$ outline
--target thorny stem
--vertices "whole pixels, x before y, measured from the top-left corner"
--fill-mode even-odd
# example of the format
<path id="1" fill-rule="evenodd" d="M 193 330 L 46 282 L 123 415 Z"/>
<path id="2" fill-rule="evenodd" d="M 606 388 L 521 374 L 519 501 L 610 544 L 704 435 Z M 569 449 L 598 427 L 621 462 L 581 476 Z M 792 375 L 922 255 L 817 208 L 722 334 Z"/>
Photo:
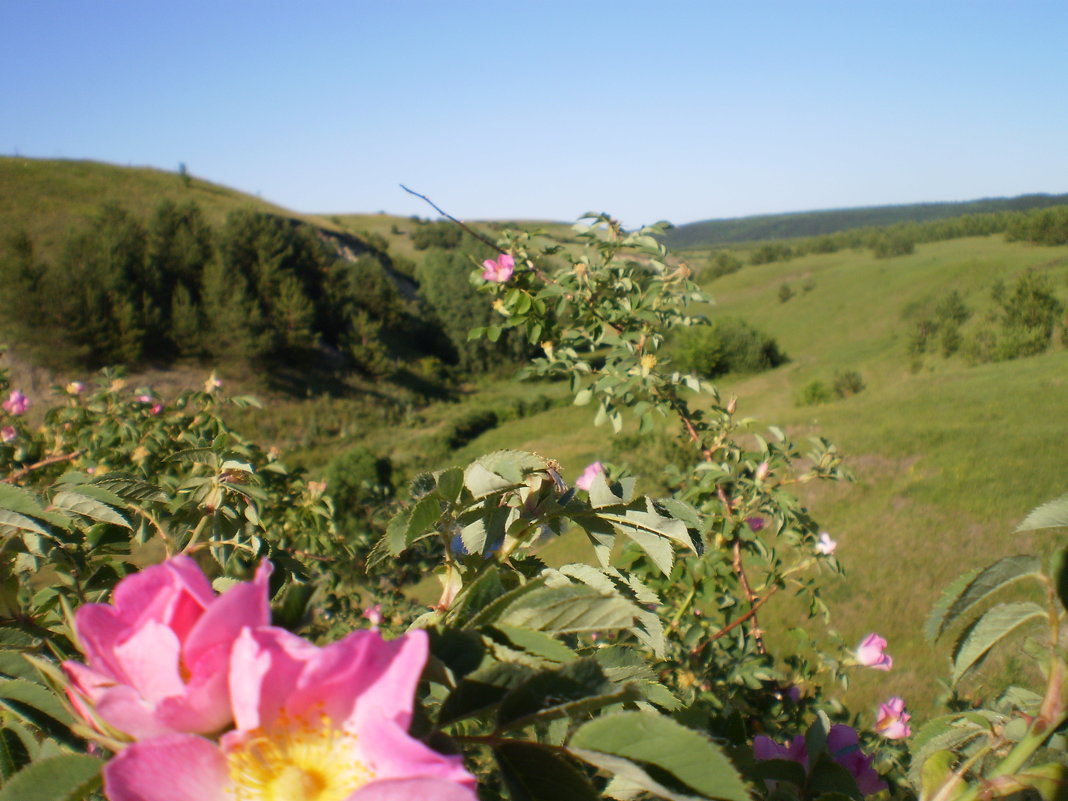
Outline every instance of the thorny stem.
<path id="1" fill-rule="evenodd" d="M 400 184 L 401 188 L 405 191 L 423 200 L 442 215 L 481 242 L 497 251 L 497 245 L 456 218 L 446 212 L 438 206 L 426 196 L 408 188 L 404 185 Z"/>
<path id="2" fill-rule="evenodd" d="M 0 483 L 12 483 L 34 471 L 49 465 L 72 460 L 81 455 L 82 451 L 76 451 L 71 453 L 52 456 L 13 472 L 1 480 Z"/>

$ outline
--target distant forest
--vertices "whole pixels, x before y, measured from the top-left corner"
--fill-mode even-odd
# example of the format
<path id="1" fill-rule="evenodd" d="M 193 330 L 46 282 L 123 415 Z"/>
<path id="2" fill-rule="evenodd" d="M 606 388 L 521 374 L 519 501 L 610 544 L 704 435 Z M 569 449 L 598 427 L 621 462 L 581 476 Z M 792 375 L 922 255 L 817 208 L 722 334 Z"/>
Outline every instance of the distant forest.
<path id="1" fill-rule="evenodd" d="M 964 202 L 928 203 L 765 215 L 690 223 L 670 230 L 662 239 L 672 249 L 697 248 L 771 240 L 821 236 L 858 228 L 890 226 L 910 222 L 921 223 L 967 215 L 1030 210 L 1068 204 L 1068 195 L 1029 194 L 1013 198 L 986 199 Z"/>

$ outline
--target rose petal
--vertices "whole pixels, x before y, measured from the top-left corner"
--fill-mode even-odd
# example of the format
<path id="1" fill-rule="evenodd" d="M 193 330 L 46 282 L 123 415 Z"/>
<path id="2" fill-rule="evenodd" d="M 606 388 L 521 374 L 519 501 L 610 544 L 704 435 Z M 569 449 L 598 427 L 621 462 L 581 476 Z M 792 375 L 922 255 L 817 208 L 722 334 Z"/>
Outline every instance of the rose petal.
<path id="1" fill-rule="evenodd" d="M 227 801 L 225 789 L 228 782 L 228 772 L 225 756 L 210 742 L 197 736 L 180 734 L 159 737 L 130 745 L 104 766 L 105 793 L 109 801 Z"/>

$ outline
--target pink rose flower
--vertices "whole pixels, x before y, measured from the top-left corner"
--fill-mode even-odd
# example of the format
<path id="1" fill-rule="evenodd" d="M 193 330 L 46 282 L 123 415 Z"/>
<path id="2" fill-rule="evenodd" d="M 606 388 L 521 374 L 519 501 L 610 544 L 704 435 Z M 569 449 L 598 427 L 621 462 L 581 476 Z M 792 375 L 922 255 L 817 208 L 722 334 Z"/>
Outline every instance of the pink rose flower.
<path id="1" fill-rule="evenodd" d="M 371 623 L 372 628 L 376 628 L 382 623 L 383 619 L 381 604 L 374 604 L 363 611 L 362 616 Z"/>
<path id="2" fill-rule="evenodd" d="M 581 475 L 575 482 L 575 486 L 580 489 L 588 491 L 591 487 L 596 476 L 604 474 L 605 470 L 601 462 L 596 461 L 586 467 L 584 471 Z"/>
<path id="3" fill-rule="evenodd" d="M 164 408 L 162 403 L 156 402 L 158 403 L 154 403 L 150 410 L 150 414 L 154 416 L 159 415 Z"/>
<path id="4" fill-rule="evenodd" d="M 16 416 L 24 414 L 27 410 L 30 404 L 29 400 L 24 394 L 17 390 L 12 390 L 7 400 L 3 401 L 0 405 L 9 413 Z"/>
<path id="5" fill-rule="evenodd" d="M 18 430 L 11 426 L 3 426 L 0 430 L 0 439 L 5 443 L 10 443 L 18 437 Z"/>
<path id="6" fill-rule="evenodd" d="M 877 732 L 889 739 L 903 739 L 911 736 L 911 728 L 907 725 L 912 716 L 905 712 L 905 702 L 901 697 L 893 696 L 885 703 L 880 705 L 875 728 Z"/>
<path id="7" fill-rule="evenodd" d="M 136 400 L 144 404 L 148 404 L 153 402 L 152 396 L 147 394 L 144 394 L 137 396 Z"/>
<path id="8" fill-rule="evenodd" d="M 745 521 L 750 528 L 755 533 L 760 532 L 765 526 L 765 519 L 760 516 L 747 517 Z"/>
<path id="9" fill-rule="evenodd" d="M 484 270 L 482 274 L 483 279 L 490 282 L 505 283 L 512 277 L 515 268 L 514 259 L 511 255 L 502 253 L 497 260 L 488 259 L 483 262 Z"/>
<path id="10" fill-rule="evenodd" d="M 86 657 L 86 664 L 66 661 L 63 666 L 72 683 L 68 693 L 73 704 L 92 726 L 89 706 L 104 723 L 137 739 L 184 732 L 208 733 L 217 731 L 232 721 L 227 676 L 232 645 L 244 627 L 266 626 L 270 618 L 267 583 L 272 567 L 265 561 L 257 571 L 254 581 L 238 584 L 219 596 L 193 560 L 181 555 L 124 578 L 115 588 L 112 604 L 89 604 L 79 608 L 75 616 L 76 631 Z"/>
<path id="11" fill-rule="evenodd" d="M 85 385 L 79 381 L 72 381 L 66 385 L 66 390 L 68 394 L 75 396 L 79 395 L 85 390 Z"/>
<path id="12" fill-rule="evenodd" d="M 376 631 L 355 631 L 340 641 L 320 648 L 280 628 L 244 629 L 234 644 L 229 673 L 235 728 L 222 736 L 219 744 L 191 734 L 169 735 L 129 745 L 104 767 L 105 789 L 110 801 L 257 801 L 327 799 L 342 801 L 477 801 L 474 777 L 464 769 L 461 757 L 440 754 L 409 735 L 414 695 L 428 652 L 427 635 L 419 630 L 387 643 Z"/>
<path id="13" fill-rule="evenodd" d="M 774 759 L 793 761 L 800 764 L 807 769 L 808 765 L 808 756 L 805 737 L 801 735 L 796 735 L 789 745 L 781 745 L 765 735 L 757 735 L 754 739 L 753 744 L 754 756 L 757 761 L 762 761 Z"/>
<path id="14" fill-rule="evenodd" d="M 871 795 L 887 788 L 886 784 L 872 766 L 872 758 L 866 755 L 860 750 L 858 736 L 855 730 L 846 725 L 837 724 L 831 727 L 827 737 L 827 749 L 832 759 L 846 769 L 853 777 L 861 794 Z M 777 759 L 799 762 L 808 772 L 809 760 L 805 737 L 801 735 L 795 736 L 789 745 L 781 745 L 763 735 L 757 735 L 753 742 L 754 757 L 758 761 Z M 770 787 L 777 782 L 768 782 Z"/>
<path id="15" fill-rule="evenodd" d="M 827 746 L 833 760 L 841 765 L 854 777 L 859 791 L 864 795 L 872 795 L 888 788 L 886 784 L 872 766 L 873 759 L 860 750 L 857 732 L 850 726 L 838 724 L 831 727 L 827 739 Z"/>
<path id="16" fill-rule="evenodd" d="M 818 554 L 825 555 L 832 555 L 835 551 L 837 547 L 837 542 L 831 538 L 827 532 L 821 532 L 817 543 L 815 549 Z"/>
<path id="17" fill-rule="evenodd" d="M 856 652 L 857 662 L 861 665 L 888 672 L 892 666 L 892 657 L 884 652 L 887 645 L 887 641 L 875 633 L 870 633 L 861 643 Z"/>

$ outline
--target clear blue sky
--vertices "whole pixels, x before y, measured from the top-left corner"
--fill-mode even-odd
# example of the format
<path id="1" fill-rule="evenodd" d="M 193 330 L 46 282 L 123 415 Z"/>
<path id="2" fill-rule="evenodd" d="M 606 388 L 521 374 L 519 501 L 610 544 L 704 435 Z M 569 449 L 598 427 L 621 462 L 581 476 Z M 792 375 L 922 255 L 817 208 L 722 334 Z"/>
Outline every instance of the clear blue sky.
<path id="1" fill-rule="evenodd" d="M 586 210 L 607 210 L 634 226 L 664 218 L 679 222 L 771 212 L 1068 191 L 1067 2 L 1055 1 L 785 2 L 472 1 L 342 0 L 0 0 L 0 154 L 99 160 L 174 169 L 183 161 L 192 173 L 304 212 L 387 212 L 433 216 L 433 211 L 398 188 L 403 181 L 463 218 L 574 218 Z"/>

